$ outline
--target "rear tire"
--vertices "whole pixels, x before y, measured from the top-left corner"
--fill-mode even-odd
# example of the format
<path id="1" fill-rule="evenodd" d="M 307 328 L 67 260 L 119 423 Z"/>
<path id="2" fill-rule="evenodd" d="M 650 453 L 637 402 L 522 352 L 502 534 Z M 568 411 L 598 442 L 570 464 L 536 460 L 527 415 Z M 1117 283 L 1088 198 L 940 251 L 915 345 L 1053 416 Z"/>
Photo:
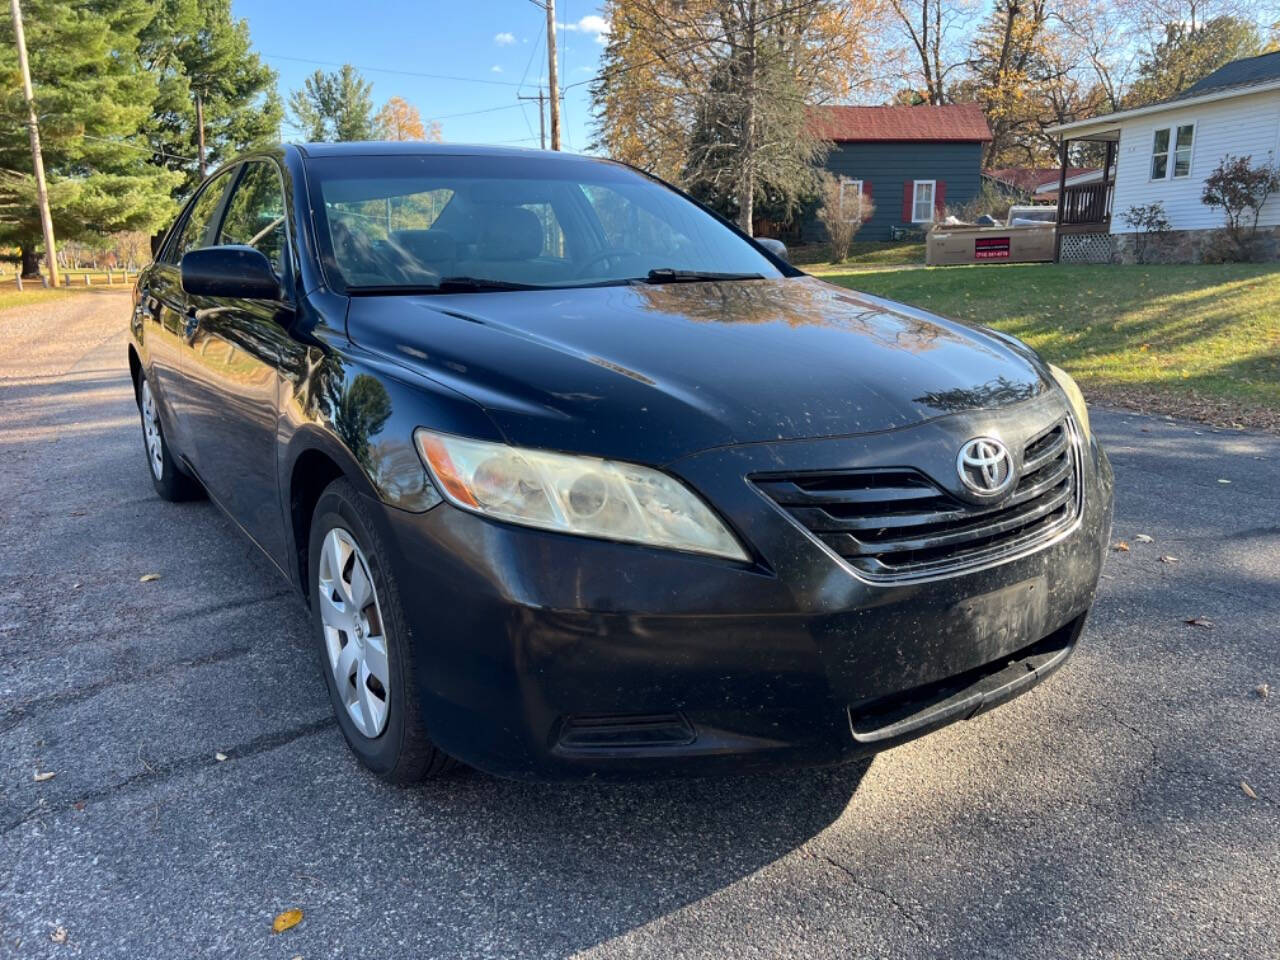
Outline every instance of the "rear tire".
<path id="1" fill-rule="evenodd" d="M 412 635 L 400 600 L 396 577 L 384 561 L 389 555 L 367 506 L 349 481 L 339 478 L 329 485 L 318 499 L 311 522 L 307 574 L 313 629 L 321 668 L 338 723 L 352 751 L 367 768 L 389 782 L 401 784 L 415 783 L 449 770 L 457 763 L 432 743 L 423 722 L 415 678 Z"/>
<path id="2" fill-rule="evenodd" d="M 153 486 L 159 496 L 166 501 L 175 502 L 198 499 L 204 496 L 204 491 L 200 484 L 180 467 L 164 436 L 158 405 L 145 374 L 140 373 L 137 388 L 137 399 L 142 425 L 144 449 Z"/>

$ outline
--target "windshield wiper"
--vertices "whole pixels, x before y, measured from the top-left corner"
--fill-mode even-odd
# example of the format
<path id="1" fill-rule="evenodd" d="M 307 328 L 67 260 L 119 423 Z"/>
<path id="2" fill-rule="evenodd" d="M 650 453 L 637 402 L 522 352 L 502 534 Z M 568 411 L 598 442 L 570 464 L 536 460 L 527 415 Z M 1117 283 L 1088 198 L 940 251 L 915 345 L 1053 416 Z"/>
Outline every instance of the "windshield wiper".
<path id="1" fill-rule="evenodd" d="M 538 285 L 466 276 L 443 277 L 435 284 L 389 284 L 348 286 L 345 291 L 350 295 L 401 294 L 412 295 L 465 292 L 476 292 L 545 289 Z"/>
<path id="2" fill-rule="evenodd" d="M 683 270 L 671 268 L 657 268 L 649 271 L 644 282 L 651 284 L 711 281 L 731 281 L 763 279 L 762 275 L 755 273 L 742 273 Z"/>

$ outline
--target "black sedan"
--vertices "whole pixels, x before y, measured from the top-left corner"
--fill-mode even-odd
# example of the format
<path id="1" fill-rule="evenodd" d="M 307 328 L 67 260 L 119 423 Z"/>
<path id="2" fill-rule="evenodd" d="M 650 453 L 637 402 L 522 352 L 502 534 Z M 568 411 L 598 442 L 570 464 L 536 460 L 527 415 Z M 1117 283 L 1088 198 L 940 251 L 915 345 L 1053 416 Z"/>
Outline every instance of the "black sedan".
<path id="1" fill-rule="evenodd" d="M 446 770 L 454 758 L 501 775 L 546 779 L 617 775 L 654 776 L 830 764 L 891 746 L 1019 695 L 1063 663 L 1075 647 L 1094 596 L 1111 524 L 1112 476 L 1074 382 L 1017 340 L 813 279 L 788 265 L 778 243 L 753 240 L 675 190 L 622 164 L 560 154 L 417 144 L 289 145 L 240 160 L 210 176 L 181 214 L 137 285 L 129 351 L 152 484 L 165 500 L 208 494 L 298 588 L 310 608 L 318 656 L 343 734 L 365 765 L 396 782 Z"/>

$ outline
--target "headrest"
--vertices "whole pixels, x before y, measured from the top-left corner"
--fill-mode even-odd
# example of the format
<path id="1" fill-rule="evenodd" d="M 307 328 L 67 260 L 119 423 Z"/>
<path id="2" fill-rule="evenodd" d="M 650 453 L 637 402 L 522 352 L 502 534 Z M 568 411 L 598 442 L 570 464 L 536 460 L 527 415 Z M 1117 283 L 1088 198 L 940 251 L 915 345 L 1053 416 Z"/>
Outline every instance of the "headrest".
<path id="1" fill-rule="evenodd" d="M 542 220 L 531 211 L 521 207 L 495 207 L 486 212 L 477 251 L 478 257 L 487 260 L 528 260 L 536 257 L 543 251 L 544 235 Z"/>
<path id="2" fill-rule="evenodd" d="M 426 229 L 404 229 L 395 231 L 391 235 L 392 240 L 407 251 L 417 260 L 428 263 L 432 262 L 451 261 L 456 257 L 456 242 L 452 235 L 441 231 Z"/>

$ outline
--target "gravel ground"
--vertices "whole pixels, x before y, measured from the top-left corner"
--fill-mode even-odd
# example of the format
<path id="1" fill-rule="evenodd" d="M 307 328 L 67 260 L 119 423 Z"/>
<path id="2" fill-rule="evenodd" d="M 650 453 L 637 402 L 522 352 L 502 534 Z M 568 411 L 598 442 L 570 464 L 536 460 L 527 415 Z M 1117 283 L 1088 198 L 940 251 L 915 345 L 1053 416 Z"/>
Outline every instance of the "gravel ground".
<path id="1" fill-rule="evenodd" d="M 128 299 L 104 291 L 0 315 L 0 957 L 695 957 L 1277 957 L 1280 945 L 1280 690 L 1264 700 L 1254 688 L 1280 681 L 1280 438 L 1099 411 L 1094 424 L 1112 454 L 1118 485 L 1116 532 L 1132 549 L 1111 554 L 1096 611 L 1076 658 L 1043 687 L 1003 708 L 850 768 L 785 776 L 614 786 L 534 786 L 463 771 L 418 789 L 393 789 L 363 772 L 343 746 L 310 651 L 305 613 L 267 562 L 208 503 L 166 505 L 150 489 L 124 355 Z M 292 906 L 305 911 L 298 927 L 273 935 L 272 917 Z"/>

